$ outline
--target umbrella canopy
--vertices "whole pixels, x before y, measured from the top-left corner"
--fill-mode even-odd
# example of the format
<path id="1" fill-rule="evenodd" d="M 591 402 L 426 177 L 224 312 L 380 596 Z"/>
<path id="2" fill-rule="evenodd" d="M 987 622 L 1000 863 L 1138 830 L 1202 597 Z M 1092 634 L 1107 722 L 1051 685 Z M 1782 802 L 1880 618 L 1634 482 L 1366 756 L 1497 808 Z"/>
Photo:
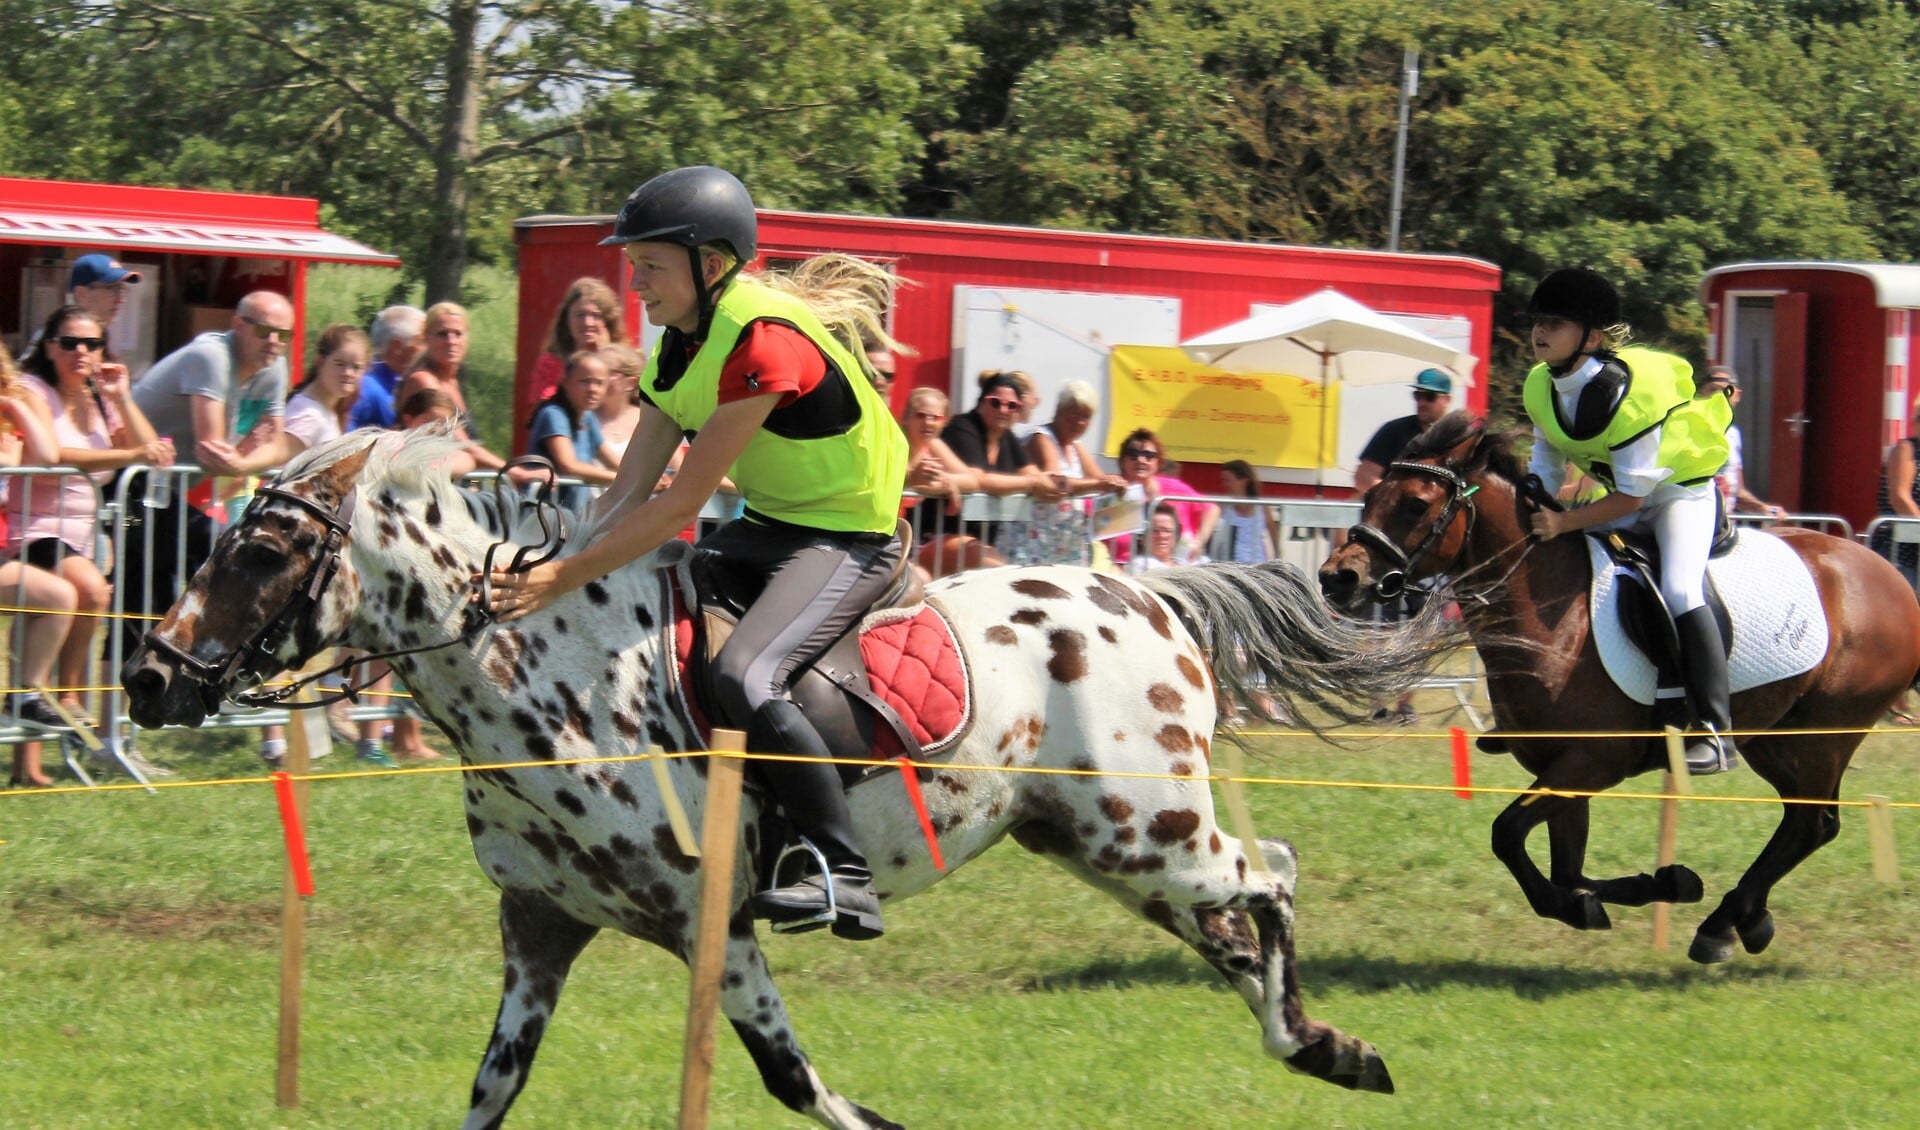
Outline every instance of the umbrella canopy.
<path id="1" fill-rule="evenodd" d="M 1409 362 L 1449 367 L 1463 383 L 1470 383 L 1475 358 L 1404 326 L 1329 287 L 1288 305 L 1261 313 L 1182 343 L 1182 349 L 1194 360 L 1229 372 L 1331 376 L 1350 384 L 1410 383 Z"/>

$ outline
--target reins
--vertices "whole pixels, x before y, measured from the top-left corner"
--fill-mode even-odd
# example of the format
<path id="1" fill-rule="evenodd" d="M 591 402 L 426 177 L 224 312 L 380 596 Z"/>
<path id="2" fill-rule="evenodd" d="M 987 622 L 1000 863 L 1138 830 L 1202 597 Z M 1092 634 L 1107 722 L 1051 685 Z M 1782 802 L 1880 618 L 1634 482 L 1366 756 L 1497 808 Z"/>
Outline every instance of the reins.
<path id="1" fill-rule="evenodd" d="M 279 662 L 274 655 L 301 621 L 311 619 L 339 567 L 350 533 L 358 487 L 348 490 L 333 510 L 275 483 L 258 486 L 242 520 L 250 519 L 256 509 L 278 502 L 291 504 L 322 523 L 328 532 L 302 584 L 272 618 L 223 663 L 212 663 L 191 655 L 151 629 L 143 636 L 146 645 L 175 659 L 185 676 L 211 690 L 241 684 L 251 689 L 264 681 L 266 670 Z M 229 690 L 223 696 L 238 705 L 299 710 L 322 708 L 344 699 L 357 705 L 360 693 L 375 679 L 356 684 L 344 678 L 339 693 L 304 702 L 289 701 L 302 689 L 349 668 L 468 643 L 494 622 L 490 604 L 490 578 L 498 551 L 510 542 L 504 534 L 484 551 L 478 601 L 466 608 L 460 633 L 444 641 L 353 656 L 269 691 Z M 547 520 L 556 476 L 552 463 L 540 456 L 521 456 L 507 464 L 508 468 L 528 465 L 546 473 L 532 500 L 542 539 L 535 545 L 518 546 L 505 571 L 518 574 L 551 560 L 562 546 L 558 523 Z M 509 513 L 505 473 L 493 482 L 501 516 Z M 544 548 L 537 558 L 529 555 Z"/>
<path id="2" fill-rule="evenodd" d="M 1419 462 L 1395 461 L 1388 466 L 1387 473 L 1413 474 L 1436 479 L 1448 489 L 1439 514 L 1433 519 L 1426 535 L 1410 553 L 1402 550 L 1395 540 L 1378 528 L 1363 522 L 1349 528 L 1349 538 L 1368 545 L 1388 557 L 1394 567 L 1375 580 L 1373 588 L 1381 599 L 1392 600 L 1403 594 L 1407 584 L 1407 575 L 1419 560 L 1433 550 L 1446 533 L 1463 506 L 1467 515 L 1466 537 L 1471 537 L 1478 511 L 1471 498 L 1479 491 L 1479 486 L 1469 486 L 1459 474 L 1444 466 Z"/>

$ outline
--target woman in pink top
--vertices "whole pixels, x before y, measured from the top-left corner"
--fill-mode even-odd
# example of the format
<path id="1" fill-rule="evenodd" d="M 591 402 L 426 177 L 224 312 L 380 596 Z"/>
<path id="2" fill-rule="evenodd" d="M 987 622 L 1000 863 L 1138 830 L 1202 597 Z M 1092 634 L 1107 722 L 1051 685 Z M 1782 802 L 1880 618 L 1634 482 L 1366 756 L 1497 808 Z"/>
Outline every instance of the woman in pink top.
<path id="1" fill-rule="evenodd" d="M 1128 483 L 1124 498 L 1142 503 L 1144 511 L 1151 514 L 1157 501 L 1164 495 L 1191 496 L 1202 493 L 1180 479 L 1159 473 L 1165 462 L 1164 447 L 1151 429 L 1140 428 L 1129 434 L 1121 445 L 1120 472 Z M 1171 503 L 1179 517 L 1182 559 L 1191 560 L 1203 551 L 1219 520 L 1219 508 L 1210 502 L 1176 500 Z M 1121 537 L 1108 542 L 1115 564 L 1125 564 L 1131 555 L 1133 538 Z"/>
<path id="2" fill-rule="evenodd" d="M 550 399 L 565 376 L 568 360 L 576 352 L 628 344 L 623 311 L 619 298 L 611 287 L 598 278 L 583 277 L 572 283 L 558 308 L 543 351 L 533 366 L 530 382 L 540 400 Z"/>
<path id="3" fill-rule="evenodd" d="M 77 476 L 31 478 L 24 519 L 13 522 L 8 534 L 9 549 L 24 561 L 57 574 L 75 587 L 80 613 L 59 653 L 57 681 L 64 689 L 89 685 L 88 658 L 98 619 L 83 614 L 106 609 L 112 589 L 96 562 L 98 484 L 104 486 L 116 471 L 133 463 L 164 467 L 175 461 L 171 440 L 160 438 L 132 399 L 126 366 L 104 360 L 102 328 L 92 314 L 75 305 L 56 310 L 46 325 L 41 348 L 27 359 L 20 382 L 43 400 L 51 414 L 58 465 L 78 468 L 93 481 Z M 61 693 L 62 703 L 79 708 L 79 692 L 69 689 Z"/>

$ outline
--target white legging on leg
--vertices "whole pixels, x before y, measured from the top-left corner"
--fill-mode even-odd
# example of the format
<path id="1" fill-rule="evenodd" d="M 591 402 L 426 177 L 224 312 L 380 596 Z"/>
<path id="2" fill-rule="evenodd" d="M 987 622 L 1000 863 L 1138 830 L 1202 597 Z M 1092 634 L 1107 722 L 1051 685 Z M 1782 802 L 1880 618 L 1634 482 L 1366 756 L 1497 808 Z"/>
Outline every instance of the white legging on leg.
<path id="1" fill-rule="evenodd" d="M 1705 572 L 1711 549 L 1718 510 L 1711 483 L 1688 487 L 1663 484 L 1632 514 L 1606 528 L 1649 530 L 1658 544 L 1661 558 L 1659 584 L 1670 614 L 1676 618 L 1706 603 L 1704 595 Z"/>

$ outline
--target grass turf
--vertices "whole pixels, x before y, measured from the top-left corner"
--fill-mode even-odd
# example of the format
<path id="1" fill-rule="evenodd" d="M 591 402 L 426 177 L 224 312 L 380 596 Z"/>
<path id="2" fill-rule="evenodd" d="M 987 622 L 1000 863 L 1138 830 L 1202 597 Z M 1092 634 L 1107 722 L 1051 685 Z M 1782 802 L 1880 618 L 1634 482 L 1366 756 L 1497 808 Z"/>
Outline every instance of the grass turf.
<path id="1" fill-rule="evenodd" d="M 1683 809 L 1679 855 L 1706 879 L 1708 904 L 1675 909 L 1673 949 L 1648 948 L 1650 910 L 1614 909 L 1614 931 L 1584 935 L 1534 917 L 1486 847 L 1487 825 L 1503 798 L 1270 785 L 1250 790 L 1259 832 L 1292 837 L 1302 855 L 1297 930 L 1308 1013 L 1375 1041 L 1395 1074 L 1397 1096 L 1354 1095 L 1291 1074 L 1262 1054 L 1256 1025 L 1239 1000 L 1184 948 L 1042 861 L 1006 844 L 917 900 L 890 908 L 888 938 L 859 947 L 818 935 L 766 942 L 803 1045 L 830 1086 L 910 1127 L 1333 1126 L 1888 1126 L 1909 1124 L 1920 1072 L 1904 1048 L 1920 1017 L 1920 907 L 1911 878 L 1891 887 L 1873 882 L 1861 810 L 1845 810 L 1843 835 L 1789 876 L 1772 901 L 1780 933 L 1769 952 L 1702 969 L 1683 957 L 1692 929 L 1767 838 L 1777 805 L 1693 804 Z M 273 1105 L 281 846 L 270 788 L 257 785 L 141 793 L 0 796 L 0 1127 L 416 1127 L 456 1122 L 498 998 L 493 891 L 471 862 L 452 773 L 315 784 L 309 833 L 319 894 L 309 903 L 301 1107 L 287 1112 Z M 581 959 L 511 1126 L 667 1127 L 673 1124 L 686 976 L 664 953 L 604 935 Z M 1447 783 L 1445 740 L 1386 731 L 1379 746 L 1346 752 L 1301 739 L 1269 739 L 1255 774 L 1332 780 Z M 1596 800 L 1589 874 L 1627 873 L 1651 867 L 1658 805 L 1644 800 Z M 763 1092 L 749 1059 L 723 1026 L 712 1107 L 714 1127 L 803 1126 Z M 1847 779 L 1847 793 L 1920 799 L 1916 738 L 1891 732 L 1871 738 Z M 194 733 L 142 747 L 191 778 L 258 775 L 247 735 Z M 1509 760 L 1475 755 L 1477 784 L 1524 785 Z M 1699 782 L 1708 796 L 1765 795 L 1749 772 Z M 1920 822 L 1898 809 L 1895 828 L 1911 846 Z"/>

